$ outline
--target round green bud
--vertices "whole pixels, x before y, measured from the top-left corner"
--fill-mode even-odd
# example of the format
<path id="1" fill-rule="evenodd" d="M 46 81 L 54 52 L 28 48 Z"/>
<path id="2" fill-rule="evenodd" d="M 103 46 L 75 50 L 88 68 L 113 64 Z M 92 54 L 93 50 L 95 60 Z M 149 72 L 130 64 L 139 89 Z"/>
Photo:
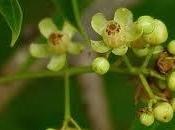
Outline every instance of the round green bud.
<path id="1" fill-rule="evenodd" d="M 174 111 L 175 113 L 175 99 L 174 97 L 171 101 L 171 104 Z"/>
<path id="2" fill-rule="evenodd" d="M 173 54 L 174 56 L 175 54 L 175 40 L 172 40 L 168 45 L 167 50 L 168 48 L 169 53 Z"/>
<path id="3" fill-rule="evenodd" d="M 175 71 L 171 73 L 168 78 L 167 83 L 168 81 L 168 86 L 170 90 L 175 91 Z"/>
<path id="4" fill-rule="evenodd" d="M 139 117 L 141 124 L 142 124 L 146 126 L 149 126 L 153 124 L 154 122 L 154 117 L 153 113 L 149 112 L 145 112 L 140 114 L 140 119 Z"/>
<path id="5" fill-rule="evenodd" d="M 93 71 L 94 71 L 98 74 L 102 74 L 100 75 L 107 73 L 107 72 L 109 69 L 110 65 L 107 59 L 103 57 L 98 57 L 93 61 L 92 66 Z"/>
<path id="6" fill-rule="evenodd" d="M 152 33 L 145 35 L 143 35 L 144 40 L 151 45 L 158 45 L 166 41 L 168 37 L 168 32 L 166 26 L 162 21 L 155 19 L 154 22 L 154 31 L 153 29 Z"/>
<path id="7" fill-rule="evenodd" d="M 137 22 L 138 28 L 143 30 L 144 35 L 145 34 L 148 34 L 152 32 L 154 29 L 154 19 L 152 17 L 148 16 L 143 16 L 139 17 L 139 18 Z"/>
<path id="8" fill-rule="evenodd" d="M 147 47 L 143 48 L 140 48 L 142 49 L 136 48 L 134 48 L 132 49 L 135 55 L 139 57 L 143 57 L 147 55 L 149 51 L 149 48 Z"/>
<path id="9" fill-rule="evenodd" d="M 165 102 L 161 102 L 163 103 L 158 103 L 153 110 L 154 116 L 158 121 L 165 122 L 170 122 L 168 121 L 172 120 L 173 116 L 173 108 L 172 107 L 169 103 Z"/>

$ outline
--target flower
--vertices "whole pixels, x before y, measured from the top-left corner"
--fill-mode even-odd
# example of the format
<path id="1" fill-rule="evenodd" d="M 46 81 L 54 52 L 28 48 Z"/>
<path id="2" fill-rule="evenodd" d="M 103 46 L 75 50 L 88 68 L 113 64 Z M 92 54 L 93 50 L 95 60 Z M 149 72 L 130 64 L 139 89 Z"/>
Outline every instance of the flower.
<path id="1" fill-rule="evenodd" d="M 116 10 L 113 20 L 107 21 L 105 17 L 102 13 L 98 13 L 93 16 L 92 19 L 91 24 L 93 29 L 100 35 L 101 35 L 103 40 L 99 41 L 95 41 L 91 40 L 91 45 L 93 50 L 100 53 L 104 53 L 109 51 L 110 49 L 116 55 L 123 55 L 126 53 L 131 42 L 136 40 L 137 39 L 141 36 L 143 31 L 139 29 L 133 21 L 133 15 L 131 11 L 125 8 L 120 8 Z"/>
<path id="2" fill-rule="evenodd" d="M 30 52 L 32 56 L 38 58 L 51 57 L 51 59 L 47 66 L 48 69 L 54 71 L 58 71 L 63 68 L 66 62 L 66 57 L 67 53 L 74 54 L 78 54 L 82 51 L 83 47 L 80 43 L 75 42 L 71 41 L 71 39 L 75 33 L 76 31 L 76 29 L 71 25 L 67 22 L 65 22 L 62 30 L 61 31 L 57 29 L 56 25 L 54 23 L 51 18 L 45 18 L 39 22 L 39 29 L 42 35 L 47 39 L 47 43 L 43 44 L 37 43 L 32 43 L 30 46 Z"/>

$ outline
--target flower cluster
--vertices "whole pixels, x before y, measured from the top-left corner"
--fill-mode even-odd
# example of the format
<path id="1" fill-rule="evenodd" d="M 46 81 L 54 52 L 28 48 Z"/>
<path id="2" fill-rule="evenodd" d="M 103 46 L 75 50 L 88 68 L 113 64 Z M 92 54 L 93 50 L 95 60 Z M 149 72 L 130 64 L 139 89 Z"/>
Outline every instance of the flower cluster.
<path id="1" fill-rule="evenodd" d="M 99 13 L 95 14 L 92 18 L 91 24 L 93 29 L 101 36 L 102 40 L 98 41 L 91 40 L 91 46 L 93 50 L 99 53 L 107 54 L 108 56 L 111 52 L 115 55 L 122 56 L 126 54 L 129 48 L 131 48 L 136 55 L 140 57 L 146 56 L 148 54 L 151 47 L 155 46 L 153 54 L 157 54 L 163 50 L 163 46 L 157 46 L 159 45 L 167 40 L 168 34 L 167 29 L 165 25 L 162 21 L 155 19 L 149 16 L 143 16 L 139 17 L 137 21 L 133 21 L 133 15 L 131 11 L 125 8 L 121 8 L 117 9 L 114 15 L 114 19 L 108 21 L 103 14 Z M 107 72 L 105 67 L 102 68 L 104 68 L 104 72 L 94 69 L 95 72 L 99 74 L 103 74 Z M 106 64 L 106 65 L 109 70 L 108 64 Z M 92 68 L 96 68 L 98 67 L 94 67 Z"/>
<path id="2" fill-rule="evenodd" d="M 147 126 L 149 126 L 153 124 L 155 119 L 161 122 L 168 122 L 172 120 L 175 110 L 175 98 L 171 98 L 169 99 L 165 98 L 160 100 L 163 100 L 161 101 L 157 101 L 151 102 L 151 106 L 148 106 L 148 107 L 141 110 L 139 114 L 141 123 Z M 175 91 L 175 74 L 174 65 L 174 61 L 175 49 L 174 51 L 175 45 L 175 40 L 172 40 L 167 46 L 167 50 L 160 54 L 157 64 L 159 68 L 159 72 L 166 76 L 166 81 L 168 82 L 164 85 L 168 87 L 164 88 L 173 91 Z M 159 33 L 161 33 L 160 31 Z M 162 82 L 161 83 L 162 85 Z"/>
<path id="3" fill-rule="evenodd" d="M 166 78 L 167 83 L 165 83 L 166 89 L 170 90 L 175 91 L 175 71 L 173 71 L 175 64 L 174 56 L 175 54 L 175 40 L 173 40 L 168 44 L 167 49 L 162 46 L 162 43 L 165 43 L 168 37 L 168 32 L 165 24 L 161 20 L 155 19 L 150 16 L 143 16 L 139 17 L 136 21 L 133 21 L 133 14 L 127 8 L 121 8 L 116 10 L 114 17 L 114 20 L 107 21 L 103 14 L 99 13 L 95 14 L 92 18 L 91 24 L 93 29 L 101 36 L 101 40 L 97 41 L 91 40 L 91 46 L 93 50 L 104 55 L 104 57 L 98 57 L 94 60 L 92 64 L 92 68 L 96 73 L 101 74 L 105 74 L 109 70 L 110 66 L 108 59 L 109 55 L 112 53 L 115 55 L 122 56 L 126 54 L 130 48 L 135 55 L 139 57 L 148 57 L 156 54 L 157 67 L 159 71 L 158 73 L 163 74 Z M 152 94 L 148 102 L 147 107 L 143 108 L 139 111 L 139 117 L 142 124 L 149 126 L 153 124 L 155 119 L 161 122 L 170 122 L 173 116 L 175 109 L 175 98 L 169 98 L 156 95 Z M 145 86 L 149 87 L 149 81 Z M 150 87 L 150 91 L 153 91 Z"/>
<path id="4" fill-rule="evenodd" d="M 96 57 L 93 61 L 91 66 L 93 71 L 97 73 L 102 75 L 108 72 L 110 68 L 110 64 L 109 59 L 110 55 L 121 56 L 125 58 L 128 51 L 129 51 L 138 57 L 146 57 L 142 65 L 139 69 L 137 73 L 135 73 L 135 68 L 130 64 L 128 58 L 126 62 L 129 72 L 134 74 L 139 76 L 145 89 L 149 96 L 148 100 L 146 96 L 146 107 L 145 107 L 139 111 L 139 118 L 142 124 L 149 126 L 153 124 L 155 119 L 161 122 L 170 122 L 173 116 L 175 109 L 175 99 L 171 96 L 162 96 L 162 90 L 175 91 L 175 40 L 172 40 L 165 49 L 161 44 L 166 42 L 168 38 L 168 32 L 165 24 L 161 20 L 155 19 L 150 16 L 143 16 L 139 17 L 135 22 L 131 11 L 125 8 L 120 8 L 115 11 L 114 20 L 107 20 L 103 14 L 99 13 L 95 14 L 92 18 L 91 25 L 95 32 L 99 33 L 101 40 L 90 40 L 90 44 L 93 51 L 100 53 L 100 56 Z M 39 29 L 42 35 L 46 38 L 47 42 L 39 44 L 40 43 L 32 43 L 30 47 L 30 52 L 32 56 L 39 58 L 48 57 L 52 57 L 47 67 L 50 71 L 59 71 L 65 66 L 66 62 L 66 57 L 68 53 L 73 54 L 80 54 L 84 47 L 83 45 L 78 42 L 71 41 L 73 36 L 77 30 L 69 23 L 65 22 L 62 30 L 58 30 L 51 18 L 44 18 L 39 24 Z M 148 62 L 153 54 L 156 67 L 151 71 L 147 71 Z M 145 76 L 150 76 L 154 75 L 157 79 L 152 83 L 156 88 L 152 90 L 150 83 Z M 160 85 L 160 80 L 163 80 Z"/>

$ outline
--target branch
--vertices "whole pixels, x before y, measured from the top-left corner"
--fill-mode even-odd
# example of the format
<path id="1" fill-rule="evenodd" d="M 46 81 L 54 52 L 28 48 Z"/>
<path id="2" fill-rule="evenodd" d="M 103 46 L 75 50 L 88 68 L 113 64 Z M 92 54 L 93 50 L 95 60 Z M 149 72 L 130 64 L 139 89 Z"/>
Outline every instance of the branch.
<path id="1" fill-rule="evenodd" d="M 66 73 L 66 68 L 65 70 L 62 70 L 58 72 L 47 71 L 35 72 L 28 72 L 18 73 L 13 75 L 7 76 L 3 76 L 5 77 L 0 78 L 0 84 L 16 80 L 20 80 L 29 79 L 39 78 L 50 77 L 60 76 L 64 76 L 65 71 Z M 85 73 L 92 72 L 91 68 L 89 67 L 73 67 L 68 70 L 70 75 L 73 75 Z"/>
<path id="2" fill-rule="evenodd" d="M 0 84 L 10 82 L 16 80 L 32 79 L 36 78 L 53 77 L 58 76 L 63 77 L 65 73 L 68 70 L 64 69 L 58 72 L 47 71 L 35 72 L 23 72 L 8 76 L 1 77 L 0 80 Z M 161 80 L 166 80 L 166 78 L 165 76 L 160 74 L 153 70 L 145 68 L 146 69 L 142 69 L 135 67 L 132 68 L 132 71 L 128 70 L 130 69 L 121 68 L 117 68 L 112 66 L 110 70 L 109 71 L 111 72 L 122 73 L 126 74 L 137 75 L 141 73 L 142 73 L 148 76 L 154 77 Z M 86 66 L 84 67 L 70 67 L 68 71 L 70 76 L 80 74 L 87 73 L 91 73 L 93 72 L 90 66 Z"/>

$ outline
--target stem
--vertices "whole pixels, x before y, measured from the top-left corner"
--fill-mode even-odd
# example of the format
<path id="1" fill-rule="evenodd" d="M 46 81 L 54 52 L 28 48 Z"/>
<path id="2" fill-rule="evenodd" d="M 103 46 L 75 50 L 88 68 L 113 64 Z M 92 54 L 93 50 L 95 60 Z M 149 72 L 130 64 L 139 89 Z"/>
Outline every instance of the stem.
<path id="1" fill-rule="evenodd" d="M 79 12 L 77 0 L 71 0 L 73 9 L 74 16 L 78 27 L 80 32 L 87 41 L 89 41 L 88 35 L 86 33 L 81 22 L 80 13 Z"/>
<path id="2" fill-rule="evenodd" d="M 0 78 L 0 84 L 5 83 L 11 81 L 17 80 L 28 79 L 40 78 L 49 77 L 60 76 L 64 76 L 65 71 L 68 71 L 64 69 L 65 70 L 62 70 L 58 72 L 47 71 L 35 72 L 25 72 L 19 73 L 9 76 L 7 76 Z M 72 75 L 74 75 L 79 74 L 92 72 L 91 67 L 73 67 L 68 69 L 70 77 Z"/>
<path id="3" fill-rule="evenodd" d="M 70 92 L 69 77 L 69 72 L 67 71 L 66 70 L 64 78 L 65 88 L 65 121 L 67 121 L 71 118 L 70 103 Z"/>
<path id="4" fill-rule="evenodd" d="M 151 49 L 150 47 L 150 50 L 146 58 L 145 59 L 141 68 L 146 68 L 147 67 L 152 56 L 153 52 L 155 48 L 156 47 L 152 47 Z"/>
<path id="5" fill-rule="evenodd" d="M 133 69 L 133 68 L 126 54 L 125 56 L 124 54 L 123 58 L 126 65 L 131 72 Z"/>
<path id="6" fill-rule="evenodd" d="M 143 74 L 151 76 L 161 80 L 166 80 L 166 76 L 162 75 L 155 71 L 150 69 L 142 69 L 142 72 Z"/>
<path id="7" fill-rule="evenodd" d="M 69 72 L 69 76 L 81 74 L 86 73 L 91 73 L 93 72 L 90 66 L 87 66 L 83 67 L 73 67 L 69 68 L 69 70 L 64 69 L 58 72 L 45 71 L 37 72 L 23 72 L 12 75 L 6 76 L 0 78 L 0 84 L 9 82 L 17 80 L 32 79 L 36 78 L 53 77 L 60 76 L 60 77 L 64 76 L 65 71 L 67 71 Z M 149 76 L 151 76 L 161 80 L 166 80 L 166 76 L 162 75 L 161 75 L 155 71 L 150 69 L 145 68 L 145 69 L 140 70 L 140 69 L 136 67 L 132 67 L 132 71 L 129 70 L 125 68 L 121 68 L 111 67 L 109 71 L 112 72 L 122 73 L 126 74 L 137 75 L 141 72 L 146 75 Z"/>
<path id="8" fill-rule="evenodd" d="M 73 124 L 78 130 L 81 130 L 81 128 L 73 118 L 70 119 L 70 120 Z"/>
<path id="9" fill-rule="evenodd" d="M 154 99 L 155 97 L 155 96 L 152 91 L 144 75 L 143 74 L 139 74 L 140 79 L 144 87 L 144 88 L 148 94 L 150 98 L 150 99 Z"/>

